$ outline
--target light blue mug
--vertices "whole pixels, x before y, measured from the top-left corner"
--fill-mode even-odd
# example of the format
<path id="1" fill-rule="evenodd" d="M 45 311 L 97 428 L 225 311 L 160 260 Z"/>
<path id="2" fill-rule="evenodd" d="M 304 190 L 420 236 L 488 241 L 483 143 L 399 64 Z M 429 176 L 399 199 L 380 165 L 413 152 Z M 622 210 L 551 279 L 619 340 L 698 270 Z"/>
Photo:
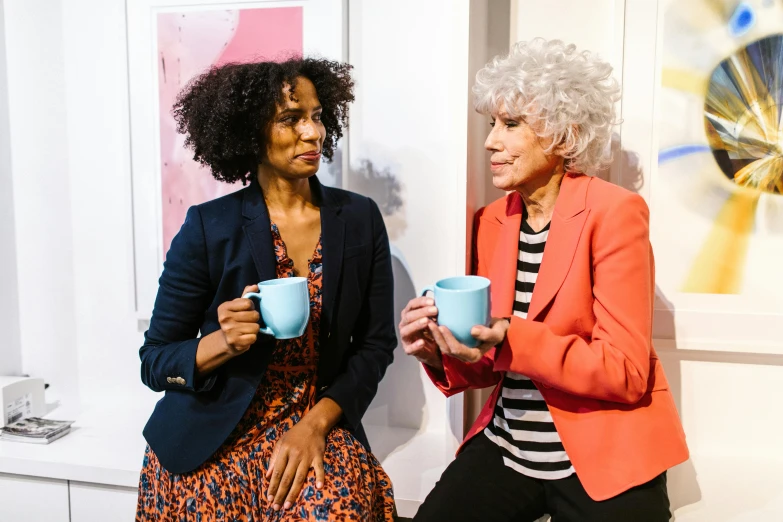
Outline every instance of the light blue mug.
<path id="1" fill-rule="evenodd" d="M 308 324 L 310 313 L 310 299 L 306 277 L 292 277 L 290 278 L 274 279 L 258 283 L 259 291 L 246 293 L 243 298 L 253 299 L 258 302 L 258 309 L 265 326 L 259 328 L 259 333 L 272 336 L 277 339 L 290 339 L 299 337 L 303 335 Z"/>
<path id="2" fill-rule="evenodd" d="M 438 309 L 438 324 L 445 326 L 449 329 L 458 341 L 469 347 L 476 347 L 480 343 L 470 333 L 473 327 L 477 325 L 490 326 L 490 279 L 478 276 L 459 276 L 440 280 L 434 285 L 426 287 L 422 292 L 422 297 L 428 292 L 433 292 L 435 304 Z"/>

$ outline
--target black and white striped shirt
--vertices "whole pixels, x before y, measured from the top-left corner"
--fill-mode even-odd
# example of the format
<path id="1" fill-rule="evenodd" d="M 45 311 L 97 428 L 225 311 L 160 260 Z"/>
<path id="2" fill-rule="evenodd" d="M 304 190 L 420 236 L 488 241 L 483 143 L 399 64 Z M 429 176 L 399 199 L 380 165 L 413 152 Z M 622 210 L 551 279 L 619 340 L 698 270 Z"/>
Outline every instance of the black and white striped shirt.
<path id="1" fill-rule="evenodd" d="M 502 384 L 502 391 L 496 404 L 494 420 L 485 430 L 485 435 L 500 447 L 505 465 L 527 476 L 540 479 L 561 479 L 573 474 L 574 470 L 562 444 L 545 401 L 531 380 L 523 375 L 507 371 Z M 539 232 L 534 232 L 523 218 L 520 234 L 518 266 L 514 315 L 526 319 L 549 231 L 549 225 Z"/>

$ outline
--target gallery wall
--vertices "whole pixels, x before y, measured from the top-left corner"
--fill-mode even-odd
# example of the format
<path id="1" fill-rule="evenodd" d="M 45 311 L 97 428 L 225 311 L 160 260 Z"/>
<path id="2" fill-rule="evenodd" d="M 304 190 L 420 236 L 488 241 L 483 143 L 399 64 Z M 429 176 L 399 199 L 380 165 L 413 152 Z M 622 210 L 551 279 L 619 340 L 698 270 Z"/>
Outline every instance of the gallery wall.
<path id="1" fill-rule="evenodd" d="M 0 326 L 5 336 L 0 349 L 0 372 L 23 372 L 44 376 L 58 394 L 78 403 L 109 399 L 144 404 L 157 398 L 139 383 L 137 351 L 145 325 L 136 312 L 135 295 L 125 2 L 121 0 L 68 0 L 30 0 L 0 3 L 0 184 Z M 478 36 L 465 13 L 497 19 L 488 13 L 501 1 L 448 16 L 450 2 L 350 3 L 352 20 L 362 22 L 349 36 L 350 59 L 357 66 L 357 104 L 348 155 L 354 167 L 371 158 L 376 175 L 397 179 L 403 201 L 387 218 L 395 251 L 395 273 L 402 282 L 396 299 L 400 303 L 437 278 L 466 269 L 464 227 L 472 210 L 495 197 L 482 171 L 480 118 L 472 117 L 470 125 L 443 124 L 444 110 L 469 106 L 469 76 L 497 46 L 486 32 L 480 39 L 485 49 L 449 45 L 469 32 Z M 775 342 L 778 309 L 765 316 L 754 309 L 724 314 L 715 323 L 690 323 L 689 312 L 703 312 L 704 300 L 678 298 L 667 289 L 658 295 L 655 344 L 666 369 L 695 458 L 669 476 L 679 520 L 703 515 L 712 520 L 738 520 L 764 507 L 771 514 L 783 501 L 776 477 L 783 461 L 780 442 L 783 425 L 777 405 L 783 402 L 783 357 Z M 596 2 L 519 0 L 510 2 L 510 41 L 538 36 L 559 37 L 598 52 L 613 64 L 624 88 L 615 164 L 606 177 L 647 197 L 654 215 L 666 214 L 666 197 L 659 195 L 655 180 L 662 129 L 656 130 L 660 67 L 664 62 L 664 16 L 671 3 L 642 0 L 601 0 Z M 448 405 L 402 354 L 368 416 L 375 422 L 458 431 L 454 422 L 461 404 Z M 673 253 L 665 250 L 673 223 L 652 223 L 660 281 L 666 280 Z M 759 17 L 759 30 L 772 32 L 771 17 Z M 407 100 L 390 111 L 384 100 L 399 96 Z M 763 252 L 772 261 L 781 256 L 779 245 Z M 703 18 L 705 22 L 726 20 L 726 12 Z M 453 154 L 452 145 L 467 150 L 473 155 Z M 398 39 L 402 23 L 409 41 Z M 730 296 L 714 300 L 718 306 L 732 300 Z M 461 188 L 472 186 L 474 201 Z M 752 32 L 736 40 L 745 45 Z M 781 288 L 770 278 L 769 289 Z"/>
<path id="2" fill-rule="evenodd" d="M 137 311 L 134 244 L 149 239 L 133 227 L 132 154 L 130 135 L 125 1 L 119 0 L 72 0 L 64 10 L 61 2 L 40 0 L 5 6 L 5 34 L 8 75 L 9 124 L 14 130 L 10 143 L 14 194 L 15 255 L 10 258 L 18 267 L 21 342 L 3 346 L 9 362 L 18 356 L 22 372 L 44 376 L 53 391 L 84 403 L 107 400 L 146 404 L 157 398 L 139 383 L 138 351 L 147 322 Z M 358 84 L 348 147 L 352 171 L 345 174 L 344 186 L 371 194 L 383 204 L 385 195 L 361 186 L 368 160 L 382 177 L 386 171 L 395 177 L 403 205 L 390 204 L 386 218 L 394 252 L 398 307 L 435 279 L 466 271 L 466 237 L 462 226 L 468 219 L 465 194 L 468 90 L 469 1 L 457 9 L 446 2 L 429 4 L 427 17 L 408 17 L 405 13 L 423 8 L 413 1 L 405 10 L 396 5 L 349 2 L 354 22 L 348 40 Z M 400 352 L 367 418 L 370 423 L 444 432 L 454 443 L 462 434 L 462 398 L 449 402 L 431 386 L 417 364 Z M 391 46 L 401 27 L 406 27 L 407 44 Z M 430 95 L 428 84 L 441 80 L 438 95 Z M 456 13 L 449 17 L 439 16 L 440 11 Z"/>

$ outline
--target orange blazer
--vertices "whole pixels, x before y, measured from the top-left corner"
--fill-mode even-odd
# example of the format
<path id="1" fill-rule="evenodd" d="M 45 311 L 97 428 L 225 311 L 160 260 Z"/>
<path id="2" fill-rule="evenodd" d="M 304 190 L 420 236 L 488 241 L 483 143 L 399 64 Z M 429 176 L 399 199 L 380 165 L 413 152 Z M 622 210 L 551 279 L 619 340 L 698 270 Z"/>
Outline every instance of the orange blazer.
<path id="1" fill-rule="evenodd" d="M 592 500 L 606 500 L 647 481 L 688 458 L 685 437 L 664 372 L 651 342 L 654 292 L 654 262 L 649 237 L 649 210 L 642 197 L 597 178 L 569 173 L 563 180 L 527 319 L 513 317 L 504 343 L 473 365 L 444 356 L 444 372 L 440 374 L 427 370 L 435 385 L 448 396 L 473 388 L 496 387 L 464 441 L 481 432 L 492 420 L 502 378 L 507 370 L 531 377 L 546 401 L 563 444 L 579 478 Z M 512 317 L 517 272 L 518 244 L 524 204 L 516 191 L 477 212 L 474 230 L 474 273 L 491 279 L 492 317 Z"/>

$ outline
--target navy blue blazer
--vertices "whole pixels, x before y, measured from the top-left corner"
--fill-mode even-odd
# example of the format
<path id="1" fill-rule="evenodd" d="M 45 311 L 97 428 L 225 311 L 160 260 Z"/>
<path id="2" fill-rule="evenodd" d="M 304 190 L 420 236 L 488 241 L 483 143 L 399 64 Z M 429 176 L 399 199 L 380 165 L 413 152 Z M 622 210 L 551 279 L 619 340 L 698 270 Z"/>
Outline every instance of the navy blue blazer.
<path id="1" fill-rule="evenodd" d="M 150 325 L 140 350 L 142 382 L 154 391 L 165 391 L 144 429 L 144 436 L 164 468 L 176 474 L 191 471 L 208 459 L 230 435 L 248 407 L 265 372 L 275 340 L 262 334 L 254 345 L 201 380 L 196 378 L 195 359 L 199 338 L 220 329 L 216 310 L 221 303 L 240 297 L 245 286 L 276 278 L 276 265 L 270 220 L 259 183 L 255 180 L 247 188 L 189 209 L 182 228 L 173 240 L 164 265 Z M 320 206 L 323 256 L 323 303 L 316 400 L 329 396 L 344 410 L 341 424 L 370 449 L 361 421 L 390 362 L 397 344 L 393 313 L 393 277 L 387 233 L 379 209 L 371 199 L 342 190 L 324 187 L 314 175 L 310 181 L 314 201 Z"/>

